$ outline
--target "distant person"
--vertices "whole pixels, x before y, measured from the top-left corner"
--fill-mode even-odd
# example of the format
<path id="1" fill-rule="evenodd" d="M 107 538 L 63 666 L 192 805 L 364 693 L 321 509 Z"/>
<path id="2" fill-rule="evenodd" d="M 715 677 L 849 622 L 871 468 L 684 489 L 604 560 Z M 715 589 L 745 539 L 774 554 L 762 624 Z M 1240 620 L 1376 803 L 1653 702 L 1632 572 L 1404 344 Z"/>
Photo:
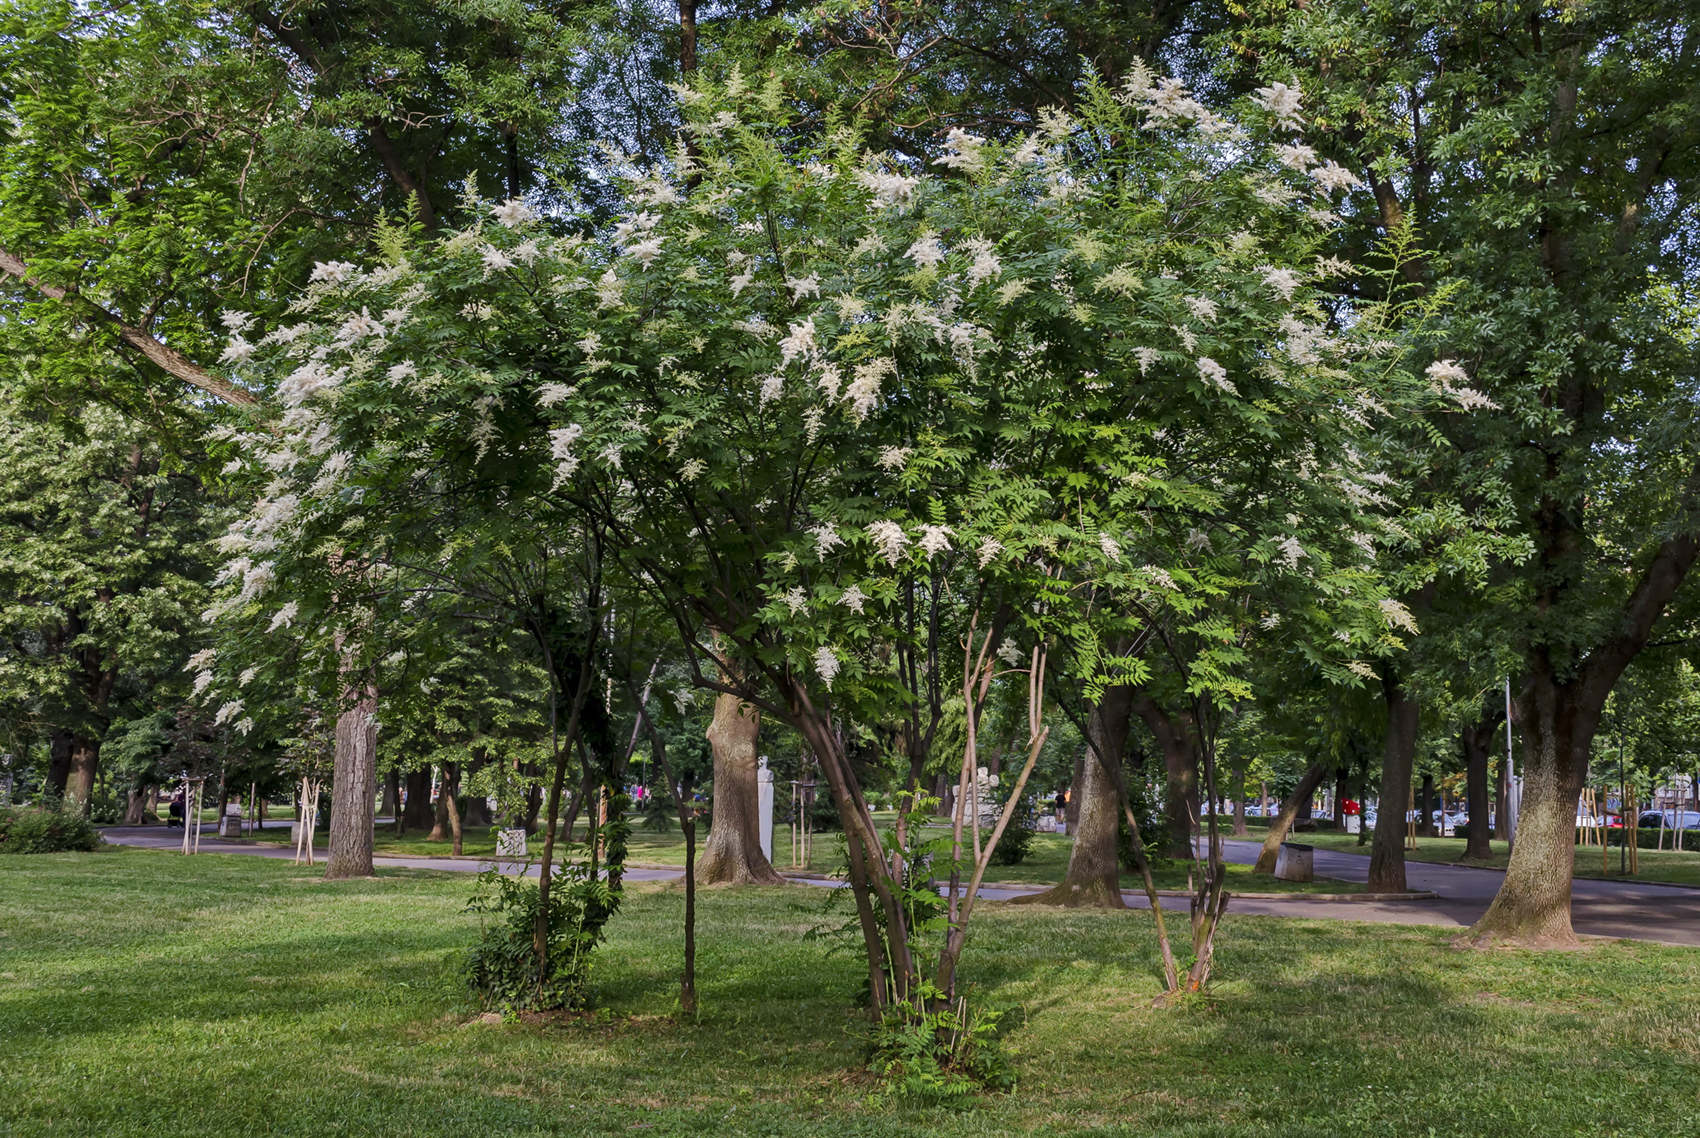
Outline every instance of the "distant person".
<path id="1" fill-rule="evenodd" d="M 171 799 L 168 812 L 168 828 L 175 827 L 181 828 L 185 826 L 185 807 L 180 793 Z"/>

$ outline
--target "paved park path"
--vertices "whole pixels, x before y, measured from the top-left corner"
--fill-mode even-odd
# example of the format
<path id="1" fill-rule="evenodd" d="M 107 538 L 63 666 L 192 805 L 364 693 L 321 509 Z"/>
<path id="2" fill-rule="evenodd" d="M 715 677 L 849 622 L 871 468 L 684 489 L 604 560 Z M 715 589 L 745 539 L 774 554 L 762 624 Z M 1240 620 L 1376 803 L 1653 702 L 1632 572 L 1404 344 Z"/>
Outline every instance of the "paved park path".
<path id="1" fill-rule="evenodd" d="M 1387 902 L 1329 900 L 1300 895 L 1278 900 L 1236 898 L 1230 903 L 1229 913 L 1427 925 L 1468 928 L 1487 908 L 1503 880 L 1503 871 L 1409 861 L 1406 867 L 1409 888 L 1437 893 L 1437 899 Z M 1578 879 L 1573 882 L 1573 924 L 1579 934 L 1700 946 L 1700 889 L 1638 882 Z M 105 828 L 103 834 L 114 843 L 169 850 L 181 848 L 182 831 L 152 826 Z M 1316 849 L 1314 865 L 1319 876 L 1360 883 L 1367 882 L 1368 856 Z M 419 857 L 374 857 L 375 866 L 476 872 L 496 864 L 491 860 Z M 292 858 L 292 848 L 268 843 L 220 840 L 204 826 L 200 852 Z M 1255 861 L 1260 846 L 1256 842 L 1226 841 L 1225 859 L 1246 865 Z M 680 869 L 630 867 L 625 876 L 633 881 L 664 881 L 682 878 Z M 979 895 L 988 900 L 1004 900 L 1036 891 L 1036 887 L 986 885 Z M 1143 908 L 1147 903 L 1142 891 L 1124 892 L 1128 904 Z M 798 877 L 800 883 L 827 886 L 842 884 L 829 879 Z"/>

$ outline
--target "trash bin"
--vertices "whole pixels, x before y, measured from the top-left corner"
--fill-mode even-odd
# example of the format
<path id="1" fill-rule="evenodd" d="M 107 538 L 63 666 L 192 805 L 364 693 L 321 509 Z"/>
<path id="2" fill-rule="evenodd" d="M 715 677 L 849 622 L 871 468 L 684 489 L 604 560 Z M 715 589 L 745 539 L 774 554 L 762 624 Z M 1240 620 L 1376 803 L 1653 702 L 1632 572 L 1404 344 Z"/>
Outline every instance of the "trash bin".
<path id="1" fill-rule="evenodd" d="M 1298 882 L 1311 882 L 1314 878 L 1314 846 L 1289 842 L 1282 842 L 1279 849 L 1275 872 L 1275 877 L 1279 880 Z"/>

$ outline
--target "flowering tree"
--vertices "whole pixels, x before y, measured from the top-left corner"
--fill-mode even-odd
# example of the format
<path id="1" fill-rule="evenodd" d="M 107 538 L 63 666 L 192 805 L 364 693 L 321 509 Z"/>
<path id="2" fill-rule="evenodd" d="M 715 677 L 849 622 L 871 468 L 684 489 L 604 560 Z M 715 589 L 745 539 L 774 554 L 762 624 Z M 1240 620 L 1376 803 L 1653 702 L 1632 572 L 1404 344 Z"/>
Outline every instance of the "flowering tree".
<path id="1" fill-rule="evenodd" d="M 843 821 L 875 1001 L 920 999 L 921 966 L 901 896 L 901 852 L 888 858 L 844 749 L 843 723 L 887 717 L 910 698 L 882 655 L 915 635 L 899 601 L 906 582 L 943 573 L 969 610 L 1043 613 L 1107 594 L 1142 624 L 1151 610 L 1198 613 L 1220 587 L 1176 558 L 1145 561 L 1146 547 L 1173 553 L 1174 525 L 1149 539 L 1154 516 L 1198 511 L 1312 509 L 1312 496 L 1350 503 L 1364 476 L 1345 441 L 1390 404 L 1326 332 L 1305 284 L 1321 271 L 1303 235 L 1334 224 L 1325 198 L 1351 178 L 1296 141 L 1297 93 L 1275 84 L 1231 121 L 1200 105 L 1177 83 L 1138 69 L 1120 89 L 1097 88 L 1080 117 L 1049 113 L 1040 132 L 1004 147 L 952 131 L 933 175 L 894 156 L 865 152 L 849 130 L 808 145 L 789 134 L 776 92 L 729 84 L 681 92 L 691 132 L 669 171 L 624 171 L 625 216 L 607 231 L 559 232 L 522 201 L 464 203 L 479 223 L 425 244 L 387 231 L 382 265 L 321 264 L 292 324 L 240 332 L 227 354 L 253 383 L 272 383 L 284 416 L 252 457 L 278 479 L 246 531 L 268 549 L 247 554 L 241 580 L 303 577 L 329 581 L 355 561 L 433 533 L 440 564 L 491 558 L 508 540 L 491 519 L 523 517 L 540 549 L 598 549 L 676 625 L 699 685 L 747 700 L 798 730 L 819 761 Z M 1169 473 L 1168 462 L 1206 460 L 1243 434 L 1239 460 L 1281 470 L 1251 491 Z M 1318 567 L 1292 522 L 1239 535 L 1244 566 Z M 1070 642 L 1093 686 L 1143 677 L 1137 656 L 1108 651 L 1088 621 Z M 1234 629 L 1201 637 L 1190 667 L 1224 673 L 1238 648 Z M 953 983 L 972 893 L 940 957 L 940 988 Z M 1317 592 L 1345 593 L 1347 585 L 1319 571 Z M 441 509 L 451 484 L 459 515 Z"/>

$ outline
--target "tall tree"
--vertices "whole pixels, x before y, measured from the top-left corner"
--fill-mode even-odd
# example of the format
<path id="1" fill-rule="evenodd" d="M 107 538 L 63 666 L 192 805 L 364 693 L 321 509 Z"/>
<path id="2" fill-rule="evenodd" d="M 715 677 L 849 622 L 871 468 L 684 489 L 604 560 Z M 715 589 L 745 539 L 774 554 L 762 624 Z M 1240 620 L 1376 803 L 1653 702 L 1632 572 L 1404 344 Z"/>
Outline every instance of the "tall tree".
<path id="1" fill-rule="evenodd" d="M 1435 384 L 1449 388 L 1471 374 L 1497 411 L 1439 424 L 1452 458 L 1439 471 L 1460 499 L 1473 492 L 1503 494 L 1533 554 L 1524 565 L 1503 565 L 1494 618 L 1523 655 L 1524 674 L 1517 700 L 1525 787 L 1518 839 L 1502 890 L 1475 930 L 1480 937 L 1569 944 L 1574 816 L 1604 704 L 1619 676 L 1657 632 L 1700 552 L 1700 436 L 1693 419 L 1694 348 L 1681 302 L 1691 270 L 1696 192 L 1700 187 L 1700 64 L 1685 33 L 1700 14 L 1688 3 L 1484 7 L 1445 0 L 1434 4 L 1255 6 L 1242 41 L 1265 74 L 1315 73 L 1328 130 L 1316 144 L 1365 179 L 1367 189 L 1351 206 L 1361 234 L 1375 227 L 1414 234 L 1420 254 L 1405 265 L 1412 281 L 1458 281 L 1452 303 L 1434 332 Z"/>
<path id="2" fill-rule="evenodd" d="M 194 473 L 174 466 L 142 425 L 109 408 L 89 407 L 73 418 L 46 419 L 0 390 L 0 701 L 39 732 L 63 734 L 67 763 L 64 793 L 87 808 L 98 772 L 102 739 L 113 722 L 136 712 L 127 702 L 157 686 L 174 687 L 208 596 L 212 551 L 206 545 L 215 509 Z"/>

